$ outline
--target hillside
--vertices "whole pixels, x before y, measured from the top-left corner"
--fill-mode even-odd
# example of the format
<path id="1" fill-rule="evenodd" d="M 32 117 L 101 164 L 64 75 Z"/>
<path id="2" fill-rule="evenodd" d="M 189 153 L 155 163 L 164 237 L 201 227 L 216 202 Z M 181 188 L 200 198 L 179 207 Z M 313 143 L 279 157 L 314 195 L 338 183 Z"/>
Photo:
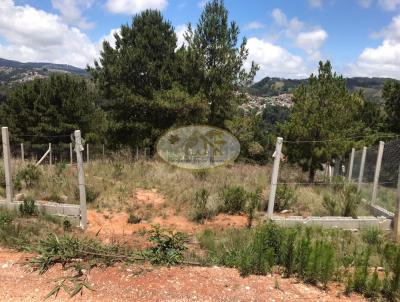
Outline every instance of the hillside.
<path id="1" fill-rule="evenodd" d="M 307 79 L 287 79 L 281 78 L 267 77 L 251 86 L 248 91 L 249 94 L 257 96 L 273 96 L 282 94 L 287 93 L 292 93 L 295 88 L 302 83 L 306 83 Z M 357 77 L 352 78 L 346 78 L 347 85 L 350 90 L 362 90 L 366 99 L 372 101 L 381 101 L 381 90 L 385 81 L 390 79 L 386 78 L 377 78 Z"/>
<path id="2" fill-rule="evenodd" d="M 87 76 L 87 72 L 83 69 L 75 67 L 70 65 L 62 64 L 58 64 L 38 62 L 33 62 L 23 63 L 16 61 L 4 59 L 0 58 L 0 86 L 8 86 L 12 85 L 16 83 L 21 83 L 32 80 L 36 78 L 40 78 L 47 77 L 52 73 L 56 72 L 76 74 L 76 75 Z"/>

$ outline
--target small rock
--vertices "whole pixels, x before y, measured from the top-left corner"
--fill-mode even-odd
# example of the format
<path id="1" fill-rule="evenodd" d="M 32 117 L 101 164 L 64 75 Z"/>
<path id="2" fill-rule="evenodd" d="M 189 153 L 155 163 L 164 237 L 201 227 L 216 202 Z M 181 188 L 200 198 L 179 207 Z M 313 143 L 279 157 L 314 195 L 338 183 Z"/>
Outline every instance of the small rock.
<path id="1" fill-rule="evenodd" d="M 245 287 L 246 290 L 250 290 L 250 287 L 248 286 Z"/>
<path id="2" fill-rule="evenodd" d="M 15 195 L 15 200 L 18 201 L 23 201 L 25 198 L 25 194 L 23 193 L 19 193 Z"/>
<path id="3" fill-rule="evenodd" d="M 8 264 L 6 263 L 2 265 L 3 270 L 4 269 L 8 267 Z"/>
<path id="4" fill-rule="evenodd" d="M 279 213 L 284 214 L 289 213 L 292 211 L 287 209 L 286 209 L 284 210 L 283 210 Z"/>

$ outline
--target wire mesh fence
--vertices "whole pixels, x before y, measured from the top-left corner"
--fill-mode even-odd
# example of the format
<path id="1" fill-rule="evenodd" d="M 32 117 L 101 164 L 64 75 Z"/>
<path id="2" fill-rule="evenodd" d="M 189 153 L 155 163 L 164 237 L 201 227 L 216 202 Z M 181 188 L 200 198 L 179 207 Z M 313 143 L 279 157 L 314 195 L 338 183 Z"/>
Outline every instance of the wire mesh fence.
<path id="1" fill-rule="evenodd" d="M 358 184 L 360 175 L 361 175 L 361 182 L 359 185 L 359 189 L 363 198 L 370 202 L 378 205 L 392 212 L 395 212 L 397 201 L 397 188 L 400 165 L 400 140 L 395 140 L 384 143 L 380 169 L 377 169 L 379 147 L 377 146 L 367 147 L 366 150 L 364 168 L 361 172 L 363 150 L 357 150 L 354 155 L 354 160 L 351 178 L 352 181 Z M 376 172 L 378 176 L 376 186 L 376 199 L 373 200 L 374 181 Z"/>

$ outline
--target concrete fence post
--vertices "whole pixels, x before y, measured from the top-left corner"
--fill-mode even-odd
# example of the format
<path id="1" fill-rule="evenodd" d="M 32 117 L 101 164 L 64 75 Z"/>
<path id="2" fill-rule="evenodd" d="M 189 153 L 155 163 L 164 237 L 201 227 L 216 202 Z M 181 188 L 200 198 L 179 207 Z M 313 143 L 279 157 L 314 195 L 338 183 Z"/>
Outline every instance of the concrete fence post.
<path id="1" fill-rule="evenodd" d="M 2 141 L 3 149 L 4 169 L 5 173 L 6 191 L 6 201 L 9 205 L 12 203 L 13 195 L 12 179 L 11 166 L 11 154 L 10 149 L 9 134 L 8 127 L 2 127 Z"/>
<path id="2" fill-rule="evenodd" d="M 358 184 L 357 191 L 360 192 L 362 184 L 363 177 L 365 165 L 365 161 L 366 157 L 367 147 L 363 147 L 361 160 L 359 174 L 358 180 Z"/>
<path id="3" fill-rule="evenodd" d="M 81 213 L 80 222 L 80 226 L 82 229 L 86 229 L 87 225 L 87 212 L 86 197 L 85 178 L 83 166 L 83 163 L 82 152 L 84 149 L 82 145 L 81 134 L 80 130 L 75 130 L 74 134 L 75 138 L 75 149 L 77 161 L 78 177 L 79 194 L 80 200 L 80 215 Z"/>
<path id="4" fill-rule="evenodd" d="M 377 159 L 375 169 L 374 179 L 373 186 L 371 202 L 373 204 L 375 204 L 376 201 L 378 188 L 379 180 L 380 173 L 382 160 L 384 148 L 384 142 L 380 140 L 379 145 Z"/>
<path id="5" fill-rule="evenodd" d="M 50 142 L 49 144 L 49 163 L 51 167 L 52 165 L 52 146 Z"/>
<path id="6" fill-rule="evenodd" d="M 72 143 L 69 144 L 70 152 L 70 163 L 72 166 L 73 162 L 73 152 Z"/>
<path id="7" fill-rule="evenodd" d="M 400 242 L 400 164 L 399 166 L 398 176 L 397 191 L 397 202 L 396 213 L 394 219 L 394 230 L 396 241 Z"/>
<path id="8" fill-rule="evenodd" d="M 272 219 L 273 212 L 274 208 L 275 198 L 277 186 L 279 171 L 280 162 L 282 146 L 283 142 L 283 138 L 279 137 L 277 139 L 275 152 L 274 153 L 275 158 L 274 159 L 271 182 L 270 192 L 268 206 L 267 215 L 267 219 Z"/>
<path id="9" fill-rule="evenodd" d="M 350 159 L 348 175 L 348 181 L 351 182 L 352 180 L 353 167 L 354 163 L 355 152 L 355 148 L 352 148 Z"/>
<path id="10" fill-rule="evenodd" d="M 90 161 L 89 154 L 89 144 L 86 144 L 86 158 L 87 156 L 86 160 L 87 158 L 87 163 L 91 162 Z"/>
<path id="11" fill-rule="evenodd" d="M 24 146 L 22 142 L 21 145 L 21 160 L 24 161 Z"/>

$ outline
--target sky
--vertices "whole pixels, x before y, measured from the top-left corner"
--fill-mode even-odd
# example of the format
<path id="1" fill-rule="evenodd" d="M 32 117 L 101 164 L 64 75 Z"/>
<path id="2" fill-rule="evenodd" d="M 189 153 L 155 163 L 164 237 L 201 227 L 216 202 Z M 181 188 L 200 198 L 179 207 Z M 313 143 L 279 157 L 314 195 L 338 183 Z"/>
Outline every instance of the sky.
<path id="1" fill-rule="evenodd" d="M 331 60 L 335 71 L 345 76 L 390 77 L 400 79 L 400 0 L 225 0 L 230 19 L 236 21 L 241 31 L 241 38 L 246 37 L 248 41 L 249 57 L 244 66 L 249 66 L 252 60 L 261 67 L 255 79 L 259 80 L 264 77 L 305 78 L 316 71 L 319 60 Z M 202 0 L 0 0 L 0 57 L 24 62 L 35 61 L 68 64 L 83 68 L 98 58 L 104 38 L 113 44 L 113 34 L 118 31 L 120 25 L 130 23 L 134 15 L 146 9 L 159 9 L 175 28 L 179 44 L 183 44 L 183 34 L 189 21 L 195 26 L 206 2 Z"/>

